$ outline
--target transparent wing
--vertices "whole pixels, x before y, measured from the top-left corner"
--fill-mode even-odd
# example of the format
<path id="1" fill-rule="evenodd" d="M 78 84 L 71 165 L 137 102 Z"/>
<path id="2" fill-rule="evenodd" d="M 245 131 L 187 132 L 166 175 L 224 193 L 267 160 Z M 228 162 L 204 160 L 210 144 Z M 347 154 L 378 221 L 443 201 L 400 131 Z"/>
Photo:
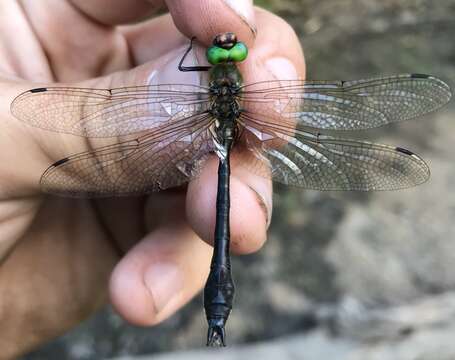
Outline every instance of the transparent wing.
<path id="1" fill-rule="evenodd" d="M 241 164 L 251 172 L 284 184 L 308 189 L 323 190 L 392 190 L 410 187 L 423 183 L 428 179 L 430 174 L 428 166 L 421 158 L 406 149 L 361 141 L 337 138 L 329 136 L 316 135 L 301 131 L 287 132 L 280 128 L 263 130 L 260 137 L 250 118 L 249 123 L 243 122 L 246 127 L 242 135 L 242 141 L 251 155 Z"/>
<path id="2" fill-rule="evenodd" d="M 213 142 L 208 128 L 213 120 L 210 114 L 201 114 L 186 119 L 182 123 L 163 127 L 135 139 L 102 147 L 89 152 L 84 152 L 59 160 L 48 168 L 43 174 L 40 182 L 43 191 L 58 195 L 76 197 L 95 197 L 139 195 L 174 187 L 185 183 L 197 175 L 201 167 L 208 156 L 213 150 Z"/>
<path id="3" fill-rule="evenodd" d="M 267 81 L 244 86 L 239 96 L 243 103 L 245 110 L 267 124 L 278 120 L 289 127 L 337 130 L 352 130 L 372 128 L 412 118 L 432 111 L 442 106 L 448 102 L 451 96 L 450 88 L 446 83 L 432 76 L 420 74 L 405 74 L 396 76 L 350 81 L 302 81 L 298 80 L 282 81 Z"/>
<path id="4" fill-rule="evenodd" d="M 92 89 L 61 87 L 38 88 L 27 91 L 19 95 L 11 104 L 11 111 L 14 116 L 27 124 L 47 130 L 89 137 L 109 137 L 132 134 L 162 126 L 170 121 L 179 120 L 207 110 L 209 106 L 209 94 L 207 88 L 191 85 L 153 85 L 106 89 Z"/>

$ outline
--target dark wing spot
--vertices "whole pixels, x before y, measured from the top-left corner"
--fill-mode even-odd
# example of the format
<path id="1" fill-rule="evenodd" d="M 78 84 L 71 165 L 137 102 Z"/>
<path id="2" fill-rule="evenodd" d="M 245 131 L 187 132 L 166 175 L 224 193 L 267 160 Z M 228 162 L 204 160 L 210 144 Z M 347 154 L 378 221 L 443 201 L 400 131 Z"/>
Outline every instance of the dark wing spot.
<path id="1" fill-rule="evenodd" d="M 70 160 L 69 159 L 68 157 L 65 158 L 61 159 L 52 164 L 51 167 L 56 167 Z"/>
<path id="2" fill-rule="evenodd" d="M 430 76 L 425 74 L 413 73 L 415 74 L 411 74 L 411 78 L 423 78 L 425 79 L 430 77 Z"/>
<path id="3" fill-rule="evenodd" d="M 406 149 L 400 147 L 396 147 L 396 150 L 400 152 L 411 156 L 415 154 L 414 153 Z"/>
<path id="4" fill-rule="evenodd" d="M 31 89 L 30 92 L 33 93 L 43 92 L 47 91 L 47 88 L 34 88 L 36 89 Z"/>

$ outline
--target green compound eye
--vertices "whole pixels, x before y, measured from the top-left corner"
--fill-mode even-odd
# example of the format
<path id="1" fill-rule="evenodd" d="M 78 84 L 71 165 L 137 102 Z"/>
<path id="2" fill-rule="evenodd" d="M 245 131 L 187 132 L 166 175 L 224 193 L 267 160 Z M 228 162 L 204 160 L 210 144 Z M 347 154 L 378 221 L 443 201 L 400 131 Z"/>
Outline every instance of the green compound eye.
<path id="1" fill-rule="evenodd" d="M 237 42 L 231 49 L 226 49 L 216 46 L 212 46 L 207 49 L 206 55 L 207 59 L 210 64 L 215 65 L 220 63 L 229 61 L 238 62 L 245 60 L 248 54 L 248 50 L 245 44 L 241 42 Z"/>
<path id="2" fill-rule="evenodd" d="M 248 54 L 248 49 L 246 45 L 242 42 L 237 42 L 229 51 L 229 59 L 235 62 L 239 62 L 245 60 Z"/>
<path id="3" fill-rule="evenodd" d="M 222 62 L 226 62 L 228 60 L 230 51 L 226 49 L 221 48 L 217 46 L 211 46 L 211 47 L 207 49 L 206 55 L 207 59 L 210 64 L 215 65 Z"/>

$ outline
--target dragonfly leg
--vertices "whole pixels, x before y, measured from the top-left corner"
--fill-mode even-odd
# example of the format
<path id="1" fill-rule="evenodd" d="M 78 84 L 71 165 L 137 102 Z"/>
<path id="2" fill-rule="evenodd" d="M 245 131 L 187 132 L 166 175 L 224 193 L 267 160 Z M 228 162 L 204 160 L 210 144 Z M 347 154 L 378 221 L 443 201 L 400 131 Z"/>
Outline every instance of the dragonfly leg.
<path id="1" fill-rule="evenodd" d="M 210 66 L 184 66 L 183 63 L 188 54 L 192 49 L 193 45 L 193 41 L 197 38 L 196 37 L 192 37 L 190 41 L 190 44 L 179 63 L 178 68 L 179 70 L 184 72 L 193 71 L 207 71 L 212 67 Z"/>
<path id="2" fill-rule="evenodd" d="M 229 140 L 225 146 L 227 154 L 226 158 L 220 158 L 218 173 L 218 185 L 215 234 L 214 249 L 209 276 L 204 291 L 204 306 L 208 323 L 207 346 L 225 346 L 225 325 L 231 311 L 234 295 L 234 285 L 231 274 L 231 267 L 229 254 L 230 238 L 229 218 L 230 204 L 229 188 L 230 172 L 229 156 L 230 142 Z"/>

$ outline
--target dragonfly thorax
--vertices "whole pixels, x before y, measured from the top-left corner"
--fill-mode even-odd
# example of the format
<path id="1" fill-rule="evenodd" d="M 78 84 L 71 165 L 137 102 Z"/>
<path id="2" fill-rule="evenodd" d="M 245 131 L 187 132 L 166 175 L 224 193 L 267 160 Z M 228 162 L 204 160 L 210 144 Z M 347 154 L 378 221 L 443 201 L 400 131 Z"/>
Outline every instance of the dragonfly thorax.
<path id="1" fill-rule="evenodd" d="M 231 62 L 227 63 L 223 63 L 217 64 L 212 67 L 209 72 L 209 85 L 210 89 L 216 92 L 218 88 L 224 87 L 228 87 L 233 91 L 237 91 L 242 86 L 243 80 L 241 75 L 237 67 L 234 63 Z"/>
<path id="2" fill-rule="evenodd" d="M 211 113 L 217 120 L 215 124 L 215 130 L 219 140 L 226 137 L 233 138 L 235 133 L 236 121 L 240 114 L 240 106 L 236 96 L 239 92 L 242 84 L 242 77 L 234 63 L 221 63 L 213 66 L 209 74 L 210 81 L 209 83 L 212 96 L 212 102 Z"/>

